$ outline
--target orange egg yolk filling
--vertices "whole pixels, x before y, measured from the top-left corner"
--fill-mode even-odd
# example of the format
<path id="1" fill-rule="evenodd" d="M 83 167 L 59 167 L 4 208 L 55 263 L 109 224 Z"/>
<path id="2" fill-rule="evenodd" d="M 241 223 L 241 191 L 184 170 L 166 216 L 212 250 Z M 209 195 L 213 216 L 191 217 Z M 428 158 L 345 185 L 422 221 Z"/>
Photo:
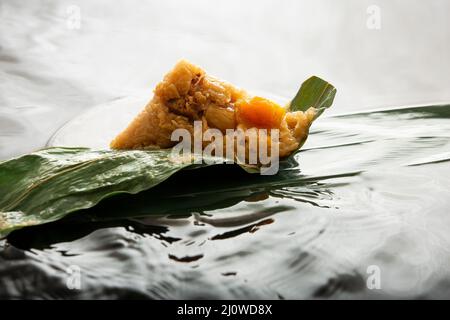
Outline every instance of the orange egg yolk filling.
<path id="1" fill-rule="evenodd" d="M 279 128 L 286 112 L 285 108 L 265 98 L 255 96 L 249 100 L 238 101 L 236 104 L 236 115 L 238 123 L 241 123 L 248 127 L 264 128 L 268 129 L 275 128 Z"/>

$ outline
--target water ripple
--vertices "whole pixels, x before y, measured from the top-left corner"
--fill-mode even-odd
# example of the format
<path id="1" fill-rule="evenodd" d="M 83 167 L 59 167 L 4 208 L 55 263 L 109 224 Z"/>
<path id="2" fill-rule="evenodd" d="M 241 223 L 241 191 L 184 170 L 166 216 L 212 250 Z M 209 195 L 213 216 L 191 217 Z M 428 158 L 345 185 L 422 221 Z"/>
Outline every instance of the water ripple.
<path id="1" fill-rule="evenodd" d="M 450 144 L 448 137 L 450 126 L 448 107 L 438 107 L 389 110 L 325 118 L 323 122 L 319 121 L 304 150 L 282 165 L 278 175 L 266 177 L 250 175 L 233 166 L 218 166 L 182 172 L 148 192 L 109 199 L 97 207 L 54 223 L 12 232 L 0 253 L 0 297 L 67 298 L 272 298 L 276 299 L 297 298 L 424 297 L 438 295 L 448 289 L 445 281 L 450 275 L 446 268 L 450 255 L 448 182 L 450 173 L 448 167 Z M 366 285 L 368 267 L 376 265 L 382 272 L 383 289 L 376 292 L 369 290 Z M 83 275 L 83 290 L 77 291 L 67 289 L 68 269 L 78 265 Z"/>

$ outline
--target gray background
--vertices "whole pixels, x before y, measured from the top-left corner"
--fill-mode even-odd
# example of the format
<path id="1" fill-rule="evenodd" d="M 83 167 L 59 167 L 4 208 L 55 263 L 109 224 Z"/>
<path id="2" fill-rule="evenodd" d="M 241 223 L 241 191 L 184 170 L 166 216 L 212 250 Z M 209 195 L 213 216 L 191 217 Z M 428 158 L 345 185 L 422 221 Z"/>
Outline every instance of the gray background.
<path id="1" fill-rule="evenodd" d="M 417 0 L 377 1 L 352 0 L 340 1 L 248 1 L 199 1 L 4 1 L 0 1 L 0 159 L 43 146 L 57 128 L 84 110 L 118 97 L 146 93 L 150 96 L 152 87 L 179 58 L 186 58 L 206 69 L 210 73 L 247 89 L 287 97 L 293 96 L 301 82 L 315 73 L 333 83 L 339 90 L 332 113 L 338 113 L 380 107 L 441 102 L 450 102 L 450 32 L 448 15 L 450 2 L 445 0 L 421 1 Z M 366 11 L 371 4 L 380 7 L 381 29 L 369 29 L 366 24 L 370 16 Z M 80 11 L 79 26 L 73 8 Z"/>

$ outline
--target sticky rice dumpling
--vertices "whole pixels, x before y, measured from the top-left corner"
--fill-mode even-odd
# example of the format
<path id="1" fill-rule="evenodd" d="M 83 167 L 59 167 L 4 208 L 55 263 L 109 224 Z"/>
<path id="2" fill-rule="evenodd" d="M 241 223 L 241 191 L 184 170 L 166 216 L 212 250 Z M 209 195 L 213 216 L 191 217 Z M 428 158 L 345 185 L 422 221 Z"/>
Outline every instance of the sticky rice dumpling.
<path id="1" fill-rule="evenodd" d="M 286 157 L 301 146 L 308 134 L 309 128 L 316 114 L 316 110 L 312 107 L 306 111 L 289 112 L 285 107 L 262 97 L 254 96 L 241 89 L 207 74 L 199 67 L 185 60 L 178 62 L 175 66 L 154 89 L 154 96 L 145 107 L 128 126 L 114 138 L 110 145 L 114 149 L 130 149 L 169 148 L 175 145 L 178 141 L 171 141 L 171 134 L 175 129 L 184 128 L 193 134 L 194 128 L 194 121 L 201 121 L 203 130 L 210 128 L 218 129 L 224 133 L 228 129 L 256 130 L 265 129 L 279 129 L 279 157 Z"/>

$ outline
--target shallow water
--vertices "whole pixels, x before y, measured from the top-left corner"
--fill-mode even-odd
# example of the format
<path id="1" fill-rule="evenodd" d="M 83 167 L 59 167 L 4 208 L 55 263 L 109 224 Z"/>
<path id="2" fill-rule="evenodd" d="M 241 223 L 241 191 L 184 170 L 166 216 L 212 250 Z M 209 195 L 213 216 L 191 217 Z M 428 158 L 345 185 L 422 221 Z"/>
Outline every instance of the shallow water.
<path id="1" fill-rule="evenodd" d="M 321 75 L 337 86 L 338 94 L 332 113 L 350 112 L 345 115 L 324 116 L 317 121 L 305 146 L 296 157 L 298 163 L 286 163 L 277 177 L 252 176 L 231 165 L 181 172 L 150 192 L 115 199 L 55 223 L 16 231 L 0 244 L 0 298 L 340 298 L 450 298 L 450 202 L 448 184 L 450 177 L 450 105 L 359 112 L 375 105 L 397 106 L 426 101 L 449 101 L 448 24 L 446 2 L 436 1 L 425 8 L 418 2 L 380 1 L 384 22 L 380 32 L 365 29 L 366 3 L 354 0 L 339 6 L 332 1 L 317 1 L 312 4 L 290 2 L 277 6 L 271 1 L 248 4 L 253 10 L 242 10 L 240 2 L 227 2 L 220 20 L 202 2 L 174 11 L 179 4 L 171 1 L 133 4 L 141 10 L 132 10 L 129 1 L 105 8 L 84 1 L 58 2 L 37 1 L 22 7 L 13 1 L 0 2 L 0 159 L 43 147 L 60 126 L 94 105 L 113 106 L 121 97 L 142 96 L 181 55 L 193 60 L 219 76 L 249 88 L 288 97 L 297 90 L 297 84 L 312 73 Z M 74 4 L 82 8 L 82 28 L 73 30 L 66 27 L 67 7 Z M 69 270 L 81 272 L 81 290 L 68 289 Z M 379 270 L 381 289 L 369 289 L 367 283 L 374 270 Z M 160 16 L 169 9 L 178 18 L 169 23 Z M 277 17 L 271 26 L 263 23 L 273 15 Z M 248 72 L 232 67 L 238 61 Z M 273 47 L 258 44 L 269 39 Z M 323 34 L 322 42 L 312 35 Z M 190 12 L 192 19 L 180 19 Z"/>

